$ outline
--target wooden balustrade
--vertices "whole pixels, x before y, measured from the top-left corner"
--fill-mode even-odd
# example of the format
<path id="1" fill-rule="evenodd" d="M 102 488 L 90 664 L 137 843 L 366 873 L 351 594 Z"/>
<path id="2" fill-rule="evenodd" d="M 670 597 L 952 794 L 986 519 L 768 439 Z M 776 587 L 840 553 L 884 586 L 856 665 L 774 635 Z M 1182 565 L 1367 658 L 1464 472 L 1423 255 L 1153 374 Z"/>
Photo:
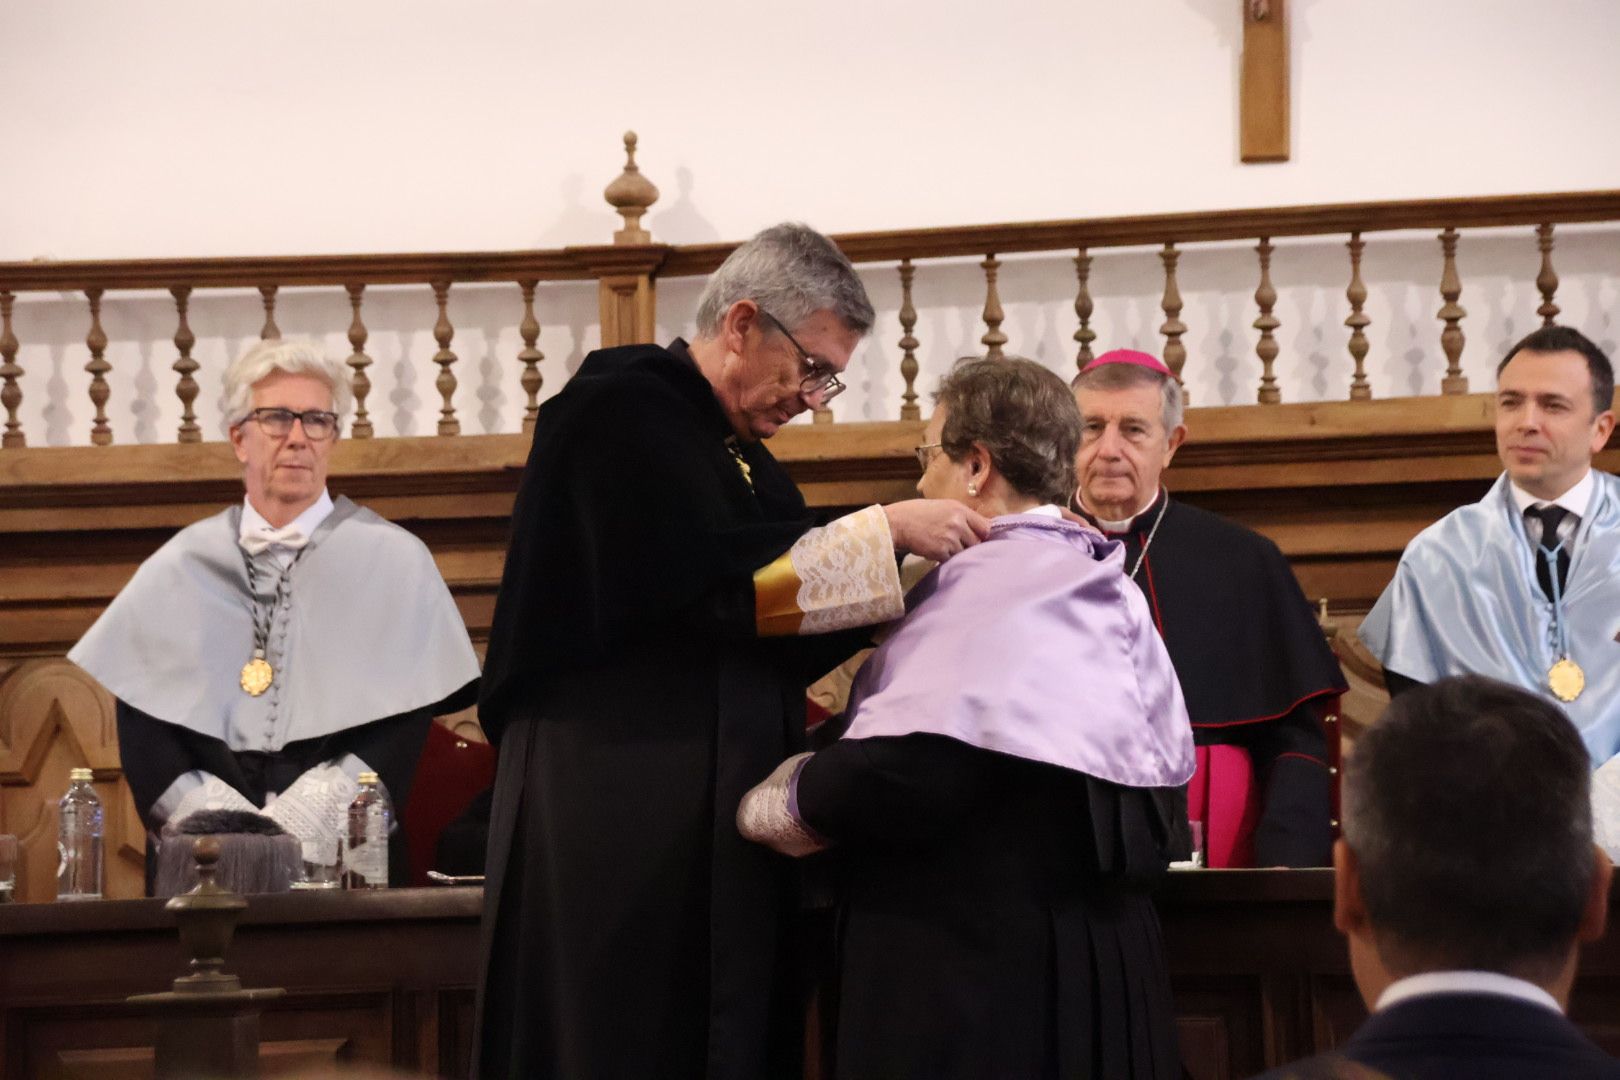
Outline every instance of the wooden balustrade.
<path id="1" fill-rule="evenodd" d="M 1280 320 L 1272 313 L 1278 294 L 1271 280 L 1270 269 L 1273 246 L 1269 237 L 1262 237 L 1256 251 L 1259 257 L 1260 281 L 1254 296 L 1261 313 L 1252 326 L 1261 332 L 1256 350 L 1262 364 L 1262 374 L 1258 397 L 1259 404 L 1277 404 L 1282 401 L 1273 367 L 1280 348 L 1273 333 L 1280 327 Z"/>
<path id="2" fill-rule="evenodd" d="M 1369 294 L 1361 276 L 1361 260 L 1365 244 L 1359 231 L 1352 233 L 1347 246 L 1351 262 L 1351 280 L 1346 293 L 1352 311 L 1344 323 L 1352 330 L 1347 346 L 1355 365 L 1349 395 L 1352 401 L 1368 400 L 1372 396 L 1364 365 L 1370 346 L 1364 330 L 1372 321 L 1363 311 L 1363 306 Z"/>
<path id="3" fill-rule="evenodd" d="M 1073 337 L 1079 345 L 1076 361 L 1077 368 L 1083 370 L 1094 358 L 1091 346 L 1098 334 L 1090 328 L 1090 319 L 1094 312 L 1094 302 L 1089 289 L 1089 279 L 1093 259 L 1082 246 L 1074 258 L 1078 287 L 1074 307 L 1079 325 Z"/>
<path id="4" fill-rule="evenodd" d="M 265 313 L 265 321 L 260 332 L 260 340 L 279 340 L 281 336 L 280 331 L 275 321 L 275 310 L 278 285 L 261 285 L 259 288 Z"/>
<path id="5" fill-rule="evenodd" d="M 904 383 L 900 420 L 912 421 L 921 419 L 920 408 L 917 403 L 918 398 L 914 386 L 919 367 L 915 352 L 920 343 L 914 336 L 917 313 L 912 300 L 912 285 L 915 268 L 909 259 L 903 259 L 900 264 L 899 272 L 902 284 L 902 301 L 898 314 L 902 329 L 902 336 L 898 344 L 902 350 L 901 373 Z"/>
<path id="6" fill-rule="evenodd" d="M 366 400 L 371 388 L 371 383 L 366 371 L 372 362 L 363 349 L 370 335 L 362 319 L 361 310 L 365 284 L 348 284 L 346 290 L 350 299 L 352 318 L 348 336 L 353 352 L 345 363 L 353 369 L 352 386 L 355 403 L 355 412 L 351 427 L 351 438 L 371 438 L 374 432 L 369 416 Z"/>
<path id="7" fill-rule="evenodd" d="M 985 355 L 990 359 L 1000 359 L 1004 357 L 1003 348 L 1009 340 L 1006 334 L 1000 329 L 1004 316 L 997 285 L 1000 263 L 994 254 L 989 254 L 981 264 L 986 280 L 986 298 L 982 317 L 988 329 L 980 340 L 986 349 Z"/>
<path id="8" fill-rule="evenodd" d="M 20 343 L 13 331 L 12 316 L 15 297 L 10 291 L 2 291 L 0 295 L 0 381 L 0 402 L 5 408 L 7 415 L 4 434 L 0 438 L 0 448 L 20 448 L 27 444 L 17 413 L 23 394 L 17 380 L 25 373 L 15 362 Z"/>
<path id="9" fill-rule="evenodd" d="M 197 339 L 186 321 L 191 287 L 182 285 L 171 288 L 178 314 L 178 325 L 174 339 L 179 355 L 172 368 L 180 375 L 176 392 L 182 404 L 182 420 L 178 434 L 178 441 L 185 443 L 202 441 L 200 428 L 193 411 L 193 404 L 199 392 L 199 387 L 193 375 L 201 366 L 189 355 Z"/>
<path id="10" fill-rule="evenodd" d="M 625 168 L 605 194 L 625 222 L 610 245 L 509 252 L 18 263 L 0 264 L 0 402 L 6 414 L 1 446 L 10 450 L 29 446 L 20 416 L 29 381 L 16 359 L 27 340 L 13 329 L 19 294 L 78 291 L 88 303 L 88 396 L 94 408 L 90 441 L 110 445 L 108 333 L 102 322 L 102 299 L 109 294 L 168 292 L 176 310 L 174 390 L 181 404 L 178 441 L 199 441 L 196 343 L 188 316 L 205 293 L 227 289 L 257 289 L 265 312 L 260 338 L 278 339 L 277 299 L 287 287 L 343 289 L 352 313 L 348 334 L 355 409 L 350 435 L 360 439 L 375 435 L 368 403 L 372 359 L 364 350 L 370 334 L 361 310 L 367 288 L 426 284 L 437 308 L 432 328 L 440 436 L 461 433 L 455 398 L 460 382 L 450 298 L 456 286 L 507 282 L 518 290 L 511 309 L 522 344 L 513 373 L 523 392 L 522 431 L 533 430 L 543 381 L 537 291 L 541 283 L 596 281 L 601 301 L 603 345 L 652 339 L 656 279 L 707 274 L 735 244 L 660 245 L 640 223 L 658 192 L 634 164 L 635 136 L 625 135 Z M 845 234 L 833 237 L 854 263 L 898 266 L 901 284 L 898 418 L 919 419 L 918 297 L 928 293 L 927 262 L 973 256 L 984 275 L 981 345 L 994 358 L 1022 351 L 1006 332 L 1000 273 L 1008 254 L 1073 251 L 1076 364 L 1082 367 L 1095 356 L 1094 256 L 1098 249 L 1157 250 L 1162 270 L 1162 354 L 1169 368 L 1186 379 L 1190 328 L 1183 318 L 1181 256 L 1189 244 L 1257 243 L 1255 398 L 1267 406 L 1283 400 L 1275 366 L 1284 348 L 1276 306 L 1289 283 L 1272 280 L 1272 257 L 1279 237 L 1348 236 L 1347 348 L 1355 367 L 1347 389 L 1351 401 L 1370 400 L 1368 286 L 1361 269 L 1370 234 L 1439 228 L 1439 332 L 1433 340 L 1445 362 L 1440 381 L 1443 394 L 1465 394 L 1463 279 L 1458 255 L 1463 230 L 1509 226 L 1533 229 L 1535 248 L 1527 247 L 1524 272 L 1541 299 L 1535 313 L 1547 325 L 1560 314 L 1553 257 L 1557 224 L 1620 221 L 1620 191 L 1329 205 Z M 1426 262 L 1410 269 L 1415 279 L 1433 272 Z M 825 408 L 816 411 L 817 423 L 834 419 Z"/>

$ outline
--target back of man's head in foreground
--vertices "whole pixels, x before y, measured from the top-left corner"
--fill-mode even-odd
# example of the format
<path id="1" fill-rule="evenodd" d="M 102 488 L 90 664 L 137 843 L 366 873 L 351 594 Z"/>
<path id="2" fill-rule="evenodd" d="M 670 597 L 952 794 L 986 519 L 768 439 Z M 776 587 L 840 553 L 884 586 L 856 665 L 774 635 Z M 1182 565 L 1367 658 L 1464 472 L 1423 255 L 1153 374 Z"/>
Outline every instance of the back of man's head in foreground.
<path id="1" fill-rule="evenodd" d="M 1607 861 L 1593 848 L 1589 756 L 1577 730 L 1557 706 L 1543 697 L 1480 676 L 1464 676 L 1413 689 L 1395 699 L 1379 723 L 1358 739 L 1345 769 L 1343 796 L 1344 839 L 1336 863 L 1340 868 L 1338 923 L 1351 936 L 1352 956 L 1364 994 L 1375 997 L 1379 986 L 1406 975 L 1438 970 L 1480 970 L 1504 973 L 1551 987 L 1573 974 L 1574 945 L 1602 933 L 1609 873 Z M 1383 970 L 1370 981 L 1363 968 L 1373 963 Z"/>

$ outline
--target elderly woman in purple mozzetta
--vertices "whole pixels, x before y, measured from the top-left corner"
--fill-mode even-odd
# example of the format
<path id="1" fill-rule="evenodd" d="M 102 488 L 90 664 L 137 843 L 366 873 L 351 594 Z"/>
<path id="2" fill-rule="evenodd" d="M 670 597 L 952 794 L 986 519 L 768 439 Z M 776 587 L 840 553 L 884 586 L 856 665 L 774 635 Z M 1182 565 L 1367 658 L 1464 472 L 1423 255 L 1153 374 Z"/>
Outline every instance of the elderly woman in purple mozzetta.
<path id="1" fill-rule="evenodd" d="M 834 1071 L 839 1078 L 1176 1077 L 1181 1075 L 1159 925 L 1147 892 L 1185 833 L 1184 785 L 1193 771 L 1193 745 L 1180 687 L 1140 592 L 1123 577 L 1120 547 L 1060 512 L 1071 492 L 1081 422 L 1067 385 L 1038 363 L 1016 360 L 964 360 L 944 379 L 919 454 L 924 496 L 957 499 L 993 520 L 991 539 L 942 563 L 910 593 L 905 616 L 855 677 L 845 737 L 824 750 L 791 758 L 744 798 L 737 819 L 745 836 L 795 857 L 834 847 L 844 859 L 838 918 Z"/>

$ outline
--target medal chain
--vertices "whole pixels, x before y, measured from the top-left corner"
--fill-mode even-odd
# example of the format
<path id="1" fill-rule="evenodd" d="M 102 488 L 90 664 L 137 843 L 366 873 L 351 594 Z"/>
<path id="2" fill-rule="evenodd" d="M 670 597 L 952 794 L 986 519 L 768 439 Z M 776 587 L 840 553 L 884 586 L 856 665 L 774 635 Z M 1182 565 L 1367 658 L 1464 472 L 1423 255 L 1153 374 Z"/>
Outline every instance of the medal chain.
<path id="1" fill-rule="evenodd" d="M 1557 640 L 1557 650 L 1560 658 L 1549 671 L 1549 687 L 1559 699 L 1568 702 L 1577 699 L 1584 688 L 1584 674 L 1569 653 L 1561 582 L 1558 574 L 1557 557 L 1566 545 L 1561 540 L 1556 547 L 1549 549 L 1543 545 L 1539 549 L 1547 564 L 1552 591 L 1554 630 Z"/>
<path id="2" fill-rule="evenodd" d="M 290 574 L 293 567 L 306 549 L 300 549 L 280 574 L 277 580 L 273 598 L 262 614 L 257 592 L 258 574 L 253 557 L 243 550 L 243 554 L 249 585 L 249 609 L 253 627 L 254 649 L 254 659 L 263 659 L 266 655 L 269 634 L 276 612 L 280 608 L 290 589 Z"/>
<path id="3" fill-rule="evenodd" d="M 1168 509 L 1168 497 L 1161 486 L 1161 494 L 1163 498 L 1160 509 L 1154 520 L 1135 563 L 1128 576 L 1133 582 L 1142 567 L 1151 544 Z"/>

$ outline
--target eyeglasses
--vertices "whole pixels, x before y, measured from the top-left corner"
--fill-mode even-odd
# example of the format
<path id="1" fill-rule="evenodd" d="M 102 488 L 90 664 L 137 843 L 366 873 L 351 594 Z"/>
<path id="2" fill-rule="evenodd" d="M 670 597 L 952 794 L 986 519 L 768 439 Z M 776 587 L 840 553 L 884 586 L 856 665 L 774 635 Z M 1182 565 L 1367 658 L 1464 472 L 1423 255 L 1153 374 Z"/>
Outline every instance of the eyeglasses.
<path id="1" fill-rule="evenodd" d="M 932 443 L 915 446 L 914 450 L 920 469 L 925 473 L 932 461 L 934 451 L 942 449 L 942 443 Z"/>
<path id="2" fill-rule="evenodd" d="M 831 400 L 847 388 L 838 377 L 838 370 L 826 362 L 815 357 L 799 343 L 781 322 L 767 311 L 760 307 L 759 313 L 785 336 L 799 354 L 805 371 L 800 383 L 800 393 L 807 398 L 819 394 L 822 405 Z"/>
<path id="3" fill-rule="evenodd" d="M 248 419 L 256 420 L 267 435 L 278 438 L 289 434 L 295 421 L 301 422 L 305 436 L 312 440 L 322 441 L 333 436 L 336 432 L 338 417 L 333 411 L 309 410 L 300 412 L 278 407 L 254 408 L 248 415 Z"/>

